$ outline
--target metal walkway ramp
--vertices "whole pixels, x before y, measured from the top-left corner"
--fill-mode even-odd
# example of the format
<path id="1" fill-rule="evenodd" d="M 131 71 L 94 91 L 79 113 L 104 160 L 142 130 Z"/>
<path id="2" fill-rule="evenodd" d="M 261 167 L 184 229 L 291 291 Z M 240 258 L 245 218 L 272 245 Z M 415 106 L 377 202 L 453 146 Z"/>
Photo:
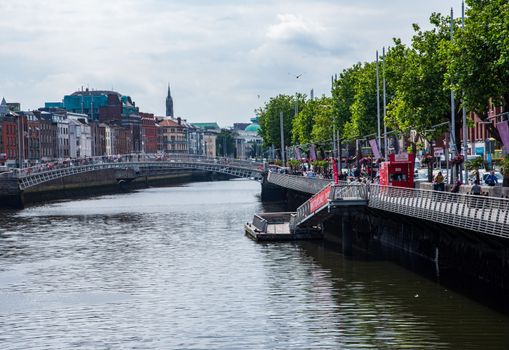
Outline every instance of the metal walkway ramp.
<path id="1" fill-rule="evenodd" d="M 334 211 L 344 208 L 360 207 L 368 205 L 368 187 L 363 184 L 342 184 L 340 185 L 328 184 L 317 193 L 298 208 L 296 213 L 290 217 L 290 230 L 293 232 L 303 229 L 313 228 L 320 224 L 329 216 L 333 215 Z"/>

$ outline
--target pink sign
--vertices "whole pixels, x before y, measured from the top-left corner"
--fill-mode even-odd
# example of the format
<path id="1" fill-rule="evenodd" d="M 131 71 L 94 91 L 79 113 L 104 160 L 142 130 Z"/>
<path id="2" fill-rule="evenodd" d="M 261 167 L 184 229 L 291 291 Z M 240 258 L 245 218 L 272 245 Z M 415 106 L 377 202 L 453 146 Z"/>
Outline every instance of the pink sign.
<path id="1" fill-rule="evenodd" d="M 330 185 L 323 189 L 310 199 L 310 211 L 313 212 L 320 208 L 326 204 L 328 203 L 331 189 Z"/>
<path id="2" fill-rule="evenodd" d="M 509 153 L 509 122 L 507 121 L 502 121 L 504 122 L 497 123 L 496 126 L 503 144 L 504 150 Z"/>
<path id="3" fill-rule="evenodd" d="M 368 141 L 370 142 L 369 143 L 373 152 L 374 158 L 377 159 L 383 158 L 378 148 L 377 140 L 376 139 L 372 139 Z"/>

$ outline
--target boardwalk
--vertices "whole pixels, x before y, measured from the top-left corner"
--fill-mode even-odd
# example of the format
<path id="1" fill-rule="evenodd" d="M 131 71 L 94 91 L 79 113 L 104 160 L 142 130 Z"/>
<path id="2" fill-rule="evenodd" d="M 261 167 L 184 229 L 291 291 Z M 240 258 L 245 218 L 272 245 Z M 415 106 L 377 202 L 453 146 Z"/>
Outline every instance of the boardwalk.
<path id="1" fill-rule="evenodd" d="M 373 184 L 360 185 L 356 184 L 353 186 L 364 186 L 366 190 L 367 207 L 447 225 L 458 228 L 505 238 L 509 238 L 509 199 L 425 190 L 381 186 Z M 326 185 L 330 182 L 323 180 L 317 180 L 314 184 L 312 179 L 296 176 L 269 173 L 268 182 L 305 193 L 317 193 L 317 187 Z M 352 187 L 350 183 L 342 182 L 337 187 Z M 345 195 L 344 190 L 336 190 L 336 192 Z"/>

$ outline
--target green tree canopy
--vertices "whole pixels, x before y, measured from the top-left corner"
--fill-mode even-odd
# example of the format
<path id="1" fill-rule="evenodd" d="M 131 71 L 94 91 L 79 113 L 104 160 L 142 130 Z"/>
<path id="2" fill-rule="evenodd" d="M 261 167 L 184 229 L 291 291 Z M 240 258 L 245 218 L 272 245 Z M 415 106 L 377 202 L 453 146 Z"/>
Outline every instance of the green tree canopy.
<path id="1" fill-rule="evenodd" d="M 222 129 L 220 133 L 217 135 L 216 142 L 216 154 L 219 156 L 237 156 L 234 154 L 235 150 L 235 136 L 234 132 L 230 131 L 231 130 Z"/>
<path id="2" fill-rule="evenodd" d="M 362 69 L 362 65 L 359 63 L 351 67 L 343 70 L 340 74 L 337 80 L 334 81 L 332 89 L 333 110 L 334 122 L 337 128 L 342 132 L 346 123 L 351 120 L 352 116 L 351 107 L 355 98 L 355 94 L 356 74 Z"/>
<path id="3" fill-rule="evenodd" d="M 318 143 L 329 142 L 333 137 L 333 129 L 332 125 L 334 116 L 333 102 L 332 98 L 323 96 L 315 101 L 317 106 L 314 118 L 313 126 L 311 134 L 311 138 L 314 143 Z"/>
<path id="4" fill-rule="evenodd" d="M 459 94 L 463 92 L 463 102 L 466 109 L 476 113 L 482 119 L 486 119 L 490 104 L 503 107 L 504 112 L 509 112 L 509 2 L 505 0 L 466 0 L 469 7 L 466 14 L 465 27 L 456 31 L 454 44 L 444 47 L 449 58 L 449 64 L 447 68 L 447 81 Z M 491 132 L 495 138 L 500 139 L 494 127 Z"/>
<path id="5" fill-rule="evenodd" d="M 295 116 L 295 105 L 297 104 L 300 111 L 305 103 L 305 95 L 300 94 L 293 96 L 284 95 L 280 94 L 279 96 L 273 97 L 266 103 L 264 107 L 260 108 L 257 112 L 259 116 L 260 128 L 260 135 L 262 136 L 265 146 L 275 145 L 277 148 L 281 149 L 280 133 L 280 112 L 283 112 L 283 122 L 285 145 L 286 146 L 290 145 L 292 140 L 292 121 Z"/>
<path id="6" fill-rule="evenodd" d="M 395 46 L 389 52 L 387 58 L 387 69 L 390 83 L 394 90 L 394 95 L 387 107 L 387 122 L 391 127 L 405 132 L 411 129 L 423 132 L 433 126 L 450 119 L 450 92 L 444 85 L 445 74 L 447 69 L 447 62 L 443 60 L 439 50 L 443 42 L 450 41 L 450 18 L 435 13 L 430 16 L 430 22 L 433 26 L 432 30 L 422 31 L 418 25 L 414 24 L 415 34 L 412 39 L 412 46 L 409 48 L 403 45 L 399 40 L 395 40 Z"/>
<path id="7" fill-rule="evenodd" d="M 353 77 L 353 101 L 350 107 L 351 118 L 345 122 L 343 130 L 343 137 L 347 139 L 355 139 L 375 132 L 377 123 L 376 74 L 376 66 L 374 62 L 366 63 L 354 70 Z"/>

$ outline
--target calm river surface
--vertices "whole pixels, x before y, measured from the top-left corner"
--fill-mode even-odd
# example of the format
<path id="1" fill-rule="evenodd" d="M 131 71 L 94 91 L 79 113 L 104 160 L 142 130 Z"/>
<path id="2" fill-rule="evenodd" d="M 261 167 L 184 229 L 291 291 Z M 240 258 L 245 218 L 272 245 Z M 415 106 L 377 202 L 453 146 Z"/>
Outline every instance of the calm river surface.
<path id="1" fill-rule="evenodd" d="M 194 183 L 177 187 L 152 188 L 136 192 L 31 207 L 21 211 L 0 212 L 0 349 L 359 349 L 509 349 L 509 318 L 390 262 L 350 260 L 318 243 L 258 245 L 244 236 L 243 224 L 251 219 L 254 212 L 264 210 L 259 200 L 260 184 L 253 182 L 240 180 L 223 182 Z"/>

